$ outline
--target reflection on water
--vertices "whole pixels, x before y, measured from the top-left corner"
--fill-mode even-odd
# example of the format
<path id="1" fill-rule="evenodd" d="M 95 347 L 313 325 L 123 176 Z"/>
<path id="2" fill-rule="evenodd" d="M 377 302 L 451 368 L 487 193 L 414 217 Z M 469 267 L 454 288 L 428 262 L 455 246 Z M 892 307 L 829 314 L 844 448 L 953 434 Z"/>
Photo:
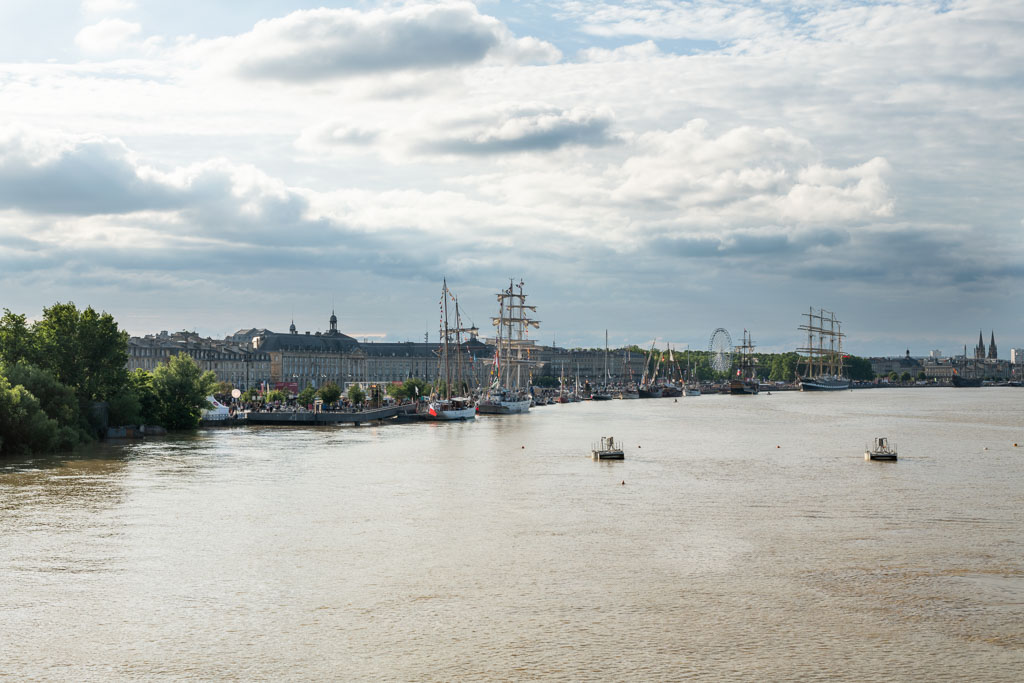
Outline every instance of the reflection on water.
<path id="1" fill-rule="evenodd" d="M 860 390 L 830 395 L 722 396 L 550 406 L 524 416 L 493 417 L 467 423 L 351 428 L 235 429 L 92 450 L 79 455 L 5 463 L 0 473 L 0 673 L 17 679 L 166 677 L 406 679 L 513 678 L 908 680 L 1015 680 L 1024 666 L 1024 449 L 1019 390 Z M 625 462 L 591 462 L 588 447 L 601 435 L 613 435 L 628 448 Z M 900 444 L 899 463 L 865 463 L 862 447 L 881 434 Z"/>

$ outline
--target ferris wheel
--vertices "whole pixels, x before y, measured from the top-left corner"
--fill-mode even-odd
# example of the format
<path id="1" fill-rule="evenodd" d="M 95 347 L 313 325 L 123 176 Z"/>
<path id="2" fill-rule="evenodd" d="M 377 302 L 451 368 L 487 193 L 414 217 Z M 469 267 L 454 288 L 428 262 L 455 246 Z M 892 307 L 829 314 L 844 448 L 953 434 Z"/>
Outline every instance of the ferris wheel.
<path id="1" fill-rule="evenodd" d="M 708 348 L 712 368 L 718 372 L 727 372 L 731 366 L 733 347 L 731 337 L 728 331 L 723 328 L 717 328 L 711 335 Z"/>

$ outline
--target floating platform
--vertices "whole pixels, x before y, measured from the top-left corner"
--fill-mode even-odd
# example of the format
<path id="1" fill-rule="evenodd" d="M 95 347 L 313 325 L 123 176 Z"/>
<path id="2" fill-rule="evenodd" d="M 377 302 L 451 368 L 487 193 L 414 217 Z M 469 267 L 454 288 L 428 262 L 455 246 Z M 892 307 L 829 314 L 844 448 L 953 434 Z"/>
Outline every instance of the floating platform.
<path id="1" fill-rule="evenodd" d="M 877 437 L 874 441 L 873 445 L 865 450 L 865 460 L 878 461 L 897 461 L 898 458 L 896 445 L 889 443 L 886 437 Z"/>
<path id="2" fill-rule="evenodd" d="M 620 444 L 615 443 L 614 437 L 602 437 L 600 445 L 592 448 L 592 460 L 624 460 L 624 452 Z"/>

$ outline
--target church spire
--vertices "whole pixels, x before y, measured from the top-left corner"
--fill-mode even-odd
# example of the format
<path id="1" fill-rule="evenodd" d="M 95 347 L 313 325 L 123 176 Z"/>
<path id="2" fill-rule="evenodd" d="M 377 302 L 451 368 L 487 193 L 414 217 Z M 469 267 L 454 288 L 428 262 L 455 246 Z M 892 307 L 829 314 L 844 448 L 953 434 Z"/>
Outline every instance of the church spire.
<path id="1" fill-rule="evenodd" d="M 991 339 L 988 352 L 988 359 L 997 359 L 997 349 L 996 344 L 994 340 L 994 329 L 991 334 Z"/>
<path id="2" fill-rule="evenodd" d="M 985 359 L 986 353 L 985 344 L 983 340 L 983 334 L 981 330 L 979 330 L 979 340 L 978 344 L 975 349 L 975 355 L 974 353 L 976 359 Z"/>

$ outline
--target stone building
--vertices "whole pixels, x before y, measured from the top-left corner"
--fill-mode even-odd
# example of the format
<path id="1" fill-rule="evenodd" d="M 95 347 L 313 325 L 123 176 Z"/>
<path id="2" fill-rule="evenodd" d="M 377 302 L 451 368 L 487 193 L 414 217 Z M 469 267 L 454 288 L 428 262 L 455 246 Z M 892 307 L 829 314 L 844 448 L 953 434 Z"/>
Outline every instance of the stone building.
<path id="1" fill-rule="evenodd" d="M 194 332 L 183 331 L 169 334 L 166 330 L 158 334 L 129 338 L 127 370 L 141 369 L 152 372 L 158 365 L 167 362 L 170 357 L 184 352 L 194 359 L 202 371 L 213 371 L 221 381 L 226 381 L 243 390 L 270 380 L 270 359 L 267 354 L 254 351 L 250 345 L 230 340 L 217 340 L 201 337 Z"/>

